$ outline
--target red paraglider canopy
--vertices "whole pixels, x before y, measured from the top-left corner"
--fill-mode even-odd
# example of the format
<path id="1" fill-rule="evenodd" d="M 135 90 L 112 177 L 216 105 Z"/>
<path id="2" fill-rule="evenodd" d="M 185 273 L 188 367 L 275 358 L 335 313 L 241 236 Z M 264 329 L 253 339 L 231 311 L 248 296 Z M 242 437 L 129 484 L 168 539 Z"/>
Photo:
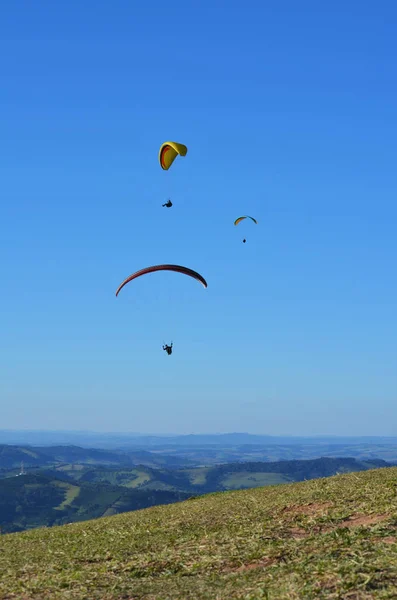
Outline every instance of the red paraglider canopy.
<path id="1" fill-rule="evenodd" d="M 162 271 L 164 270 L 178 272 L 189 276 L 195 279 L 201 283 L 207 289 L 207 283 L 205 279 L 198 273 L 191 269 L 183 266 L 167 264 L 152 266 L 140 270 L 132 274 L 123 281 L 120 285 L 116 292 L 117 297 L 122 288 L 128 283 L 134 279 L 146 274 L 158 271 Z"/>

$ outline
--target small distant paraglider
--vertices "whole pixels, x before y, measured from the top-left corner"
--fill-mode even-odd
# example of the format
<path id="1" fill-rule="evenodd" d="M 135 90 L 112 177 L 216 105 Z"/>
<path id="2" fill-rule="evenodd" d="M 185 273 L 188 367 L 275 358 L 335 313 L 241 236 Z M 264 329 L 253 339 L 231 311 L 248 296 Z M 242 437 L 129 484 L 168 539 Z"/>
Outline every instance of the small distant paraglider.
<path id="1" fill-rule="evenodd" d="M 241 216 L 234 221 L 234 225 L 236 226 L 242 221 L 247 218 L 251 220 L 256 224 L 257 224 L 257 220 L 251 216 L 245 215 L 246 216 Z M 244 237 L 243 242 L 244 243 L 246 243 L 246 239 Z"/>
<path id="2" fill-rule="evenodd" d="M 163 170 L 168 170 L 171 166 L 175 159 L 178 155 L 182 156 L 186 156 L 188 150 L 186 146 L 182 144 L 175 142 L 169 141 L 162 144 L 159 151 L 159 161 L 160 165 Z"/>
<path id="3" fill-rule="evenodd" d="M 171 342 L 171 345 L 166 345 L 168 344 L 163 345 L 163 350 L 167 352 L 168 355 L 170 355 L 172 354 L 173 342 Z"/>
<path id="4" fill-rule="evenodd" d="M 171 166 L 178 155 L 182 156 L 182 157 L 186 156 L 188 150 L 185 145 L 177 142 L 167 141 L 162 144 L 159 151 L 158 158 L 160 166 L 164 170 L 168 170 Z M 169 208 L 172 207 L 172 203 L 170 199 L 161 206 Z"/>

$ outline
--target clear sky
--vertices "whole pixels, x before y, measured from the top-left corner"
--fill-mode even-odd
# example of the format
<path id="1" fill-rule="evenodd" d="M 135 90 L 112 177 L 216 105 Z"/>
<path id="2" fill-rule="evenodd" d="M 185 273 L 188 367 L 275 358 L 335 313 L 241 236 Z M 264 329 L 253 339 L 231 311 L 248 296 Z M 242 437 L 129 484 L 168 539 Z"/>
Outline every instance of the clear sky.
<path id="1" fill-rule="evenodd" d="M 330 2 L 283 0 L 276 2 L 223 0 L 134 2 L 130 0 L 39 0 L 1 3 L 0 22 L 0 428 L 12 428 L 183 433 L 243 431 L 272 434 L 349 434 L 397 435 L 397 5 L 395 1 L 337 0 Z M 115 289 L 126 276 L 143 267 L 161 263 L 178 263 L 196 269 L 208 280 L 208 289 L 177 273 L 157 273 L 130 284 L 115 298 Z M 157 161 L 159 145 L 169 139 L 187 144 L 189 153 L 165 173 Z M 259 222 L 232 226 L 239 214 L 252 214 Z M 173 339 L 175 352 L 169 358 L 160 346 Z M 169 196 L 174 204 L 170 210 L 161 206 Z"/>

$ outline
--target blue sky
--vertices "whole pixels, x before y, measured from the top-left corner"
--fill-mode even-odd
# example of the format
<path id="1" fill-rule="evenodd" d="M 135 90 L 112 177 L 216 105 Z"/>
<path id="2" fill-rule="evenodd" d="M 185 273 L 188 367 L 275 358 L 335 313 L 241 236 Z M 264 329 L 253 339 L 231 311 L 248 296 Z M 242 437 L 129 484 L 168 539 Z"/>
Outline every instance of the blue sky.
<path id="1" fill-rule="evenodd" d="M 396 414 L 397 388 L 397 154 L 396 3 L 384 2 L 249 1 L 158 2 L 37 0 L 2 4 L 0 23 L 0 284 L 0 380 L 1 428 L 56 429 L 182 433 L 243 431 L 273 434 L 397 435 Z M 128 285 L 116 300 L 114 290 L 127 275 L 145 266 L 161 263 L 183 264 L 201 272 L 208 282 L 208 289 L 180 274 L 157 273 Z M 157 163 L 159 144 L 170 139 L 187 144 L 189 153 L 165 173 Z M 232 227 L 235 217 L 251 213 L 259 222 Z M 172 338 L 175 352 L 168 358 L 160 346 Z M 175 206 L 168 210 L 160 206 L 170 196 Z"/>

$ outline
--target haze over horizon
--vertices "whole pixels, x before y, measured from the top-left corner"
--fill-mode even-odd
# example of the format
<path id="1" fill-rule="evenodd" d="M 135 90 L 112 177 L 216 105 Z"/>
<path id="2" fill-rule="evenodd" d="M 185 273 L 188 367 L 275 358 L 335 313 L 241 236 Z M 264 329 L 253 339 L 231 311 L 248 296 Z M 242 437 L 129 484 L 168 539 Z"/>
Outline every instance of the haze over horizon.
<path id="1" fill-rule="evenodd" d="M 6 429 L 158 432 L 162 434 L 245 431 L 267 435 L 397 436 L 397 169 L 396 3 L 334 2 L 328 6 L 290 0 L 271 6 L 256 0 L 243 7 L 237 1 L 191 4 L 177 0 L 171 5 L 98 0 L 93 8 L 76 0 L 64 4 L 39 0 L 29 5 L 3 4 L 0 25 L 2 64 L 0 183 L 0 379 L 1 427 Z M 178 273 L 157 273 L 132 283 L 115 298 L 118 284 L 133 271 L 158 263 L 182 264 L 200 272 L 208 281 L 208 289 Z M 160 169 L 157 156 L 160 144 L 170 139 L 188 146 L 186 158 L 178 157 L 168 173 Z M 233 227 L 235 217 L 249 213 L 259 221 Z M 165 356 L 161 344 L 174 340 L 173 356 Z M 171 210 L 161 206 L 169 196 L 173 202 Z"/>
<path id="2" fill-rule="evenodd" d="M 61 443 L 69 443 L 73 444 L 75 439 L 93 438 L 98 439 L 115 438 L 113 439 L 124 438 L 138 439 L 149 438 L 167 439 L 170 438 L 216 438 L 220 440 L 222 438 L 256 438 L 280 440 L 287 438 L 293 440 L 328 440 L 333 439 L 337 441 L 356 440 L 389 440 L 397 443 L 397 436 L 389 435 L 391 436 L 373 434 L 361 435 L 346 435 L 313 433 L 313 434 L 304 435 L 284 433 L 266 433 L 260 432 L 254 433 L 247 431 L 216 431 L 210 432 L 200 431 L 195 433 L 189 432 L 174 432 L 170 433 L 148 432 L 93 430 L 34 429 L 33 429 L 24 428 L 26 429 L 0 429 L 0 443 L 11 444 L 15 443 L 14 439 L 23 440 L 28 444 L 30 439 L 53 439 L 55 444 L 57 439 L 62 439 L 66 441 Z"/>

